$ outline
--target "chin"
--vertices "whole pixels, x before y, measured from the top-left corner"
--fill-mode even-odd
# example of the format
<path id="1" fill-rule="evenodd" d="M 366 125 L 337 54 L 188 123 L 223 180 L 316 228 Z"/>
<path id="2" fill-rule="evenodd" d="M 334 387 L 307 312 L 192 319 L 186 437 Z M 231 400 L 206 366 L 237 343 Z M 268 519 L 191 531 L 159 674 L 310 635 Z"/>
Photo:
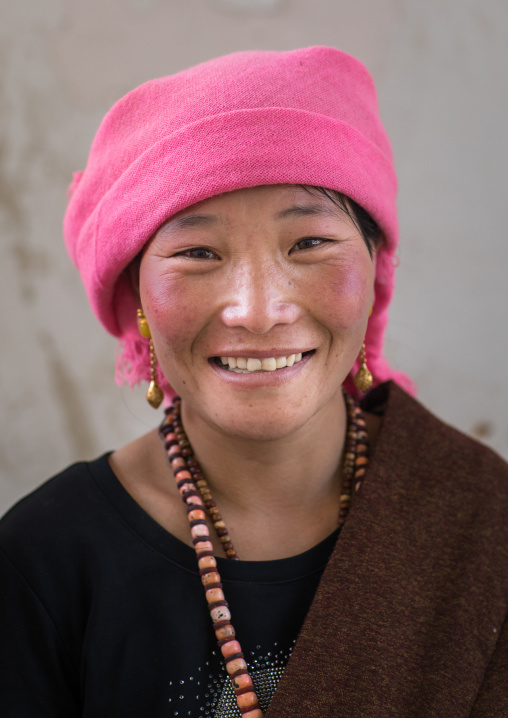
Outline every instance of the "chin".
<path id="1" fill-rule="evenodd" d="M 273 420 L 267 423 L 266 420 L 255 421 L 255 420 L 243 422 L 229 428 L 229 433 L 239 438 L 262 442 L 267 442 L 285 439 L 299 431 L 307 422 L 308 417 L 293 417 L 285 421 L 281 421 Z"/>
<path id="2" fill-rule="evenodd" d="M 259 442 L 268 442 L 282 440 L 292 435 L 302 428 L 306 422 L 303 419 L 301 423 L 297 423 L 293 420 L 292 422 L 277 424 L 273 422 L 268 426 L 265 421 L 252 421 L 238 422 L 233 425 L 229 422 L 221 423 L 217 424 L 219 429 L 224 433 L 233 438 L 240 440 Z"/>
<path id="3" fill-rule="evenodd" d="M 261 442 L 268 442 L 282 440 L 297 433 L 305 427 L 312 419 L 334 397 L 315 397 L 314 400 L 308 395 L 298 400 L 294 396 L 292 400 L 274 401 L 273 397 L 242 402 L 239 406 L 226 402 L 222 405 L 229 409 L 215 409 L 213 419 L 215 425 L 222 433 L 237 439 Z"/>

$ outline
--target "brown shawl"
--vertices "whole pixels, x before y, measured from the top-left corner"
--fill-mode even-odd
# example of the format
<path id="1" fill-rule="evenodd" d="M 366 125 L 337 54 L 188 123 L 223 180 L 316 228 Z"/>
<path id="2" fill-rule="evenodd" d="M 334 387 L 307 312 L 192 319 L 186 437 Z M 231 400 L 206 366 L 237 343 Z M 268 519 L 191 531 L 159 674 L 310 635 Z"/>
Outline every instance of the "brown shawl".
<path id="1" fill-rule="evenodd" d="M 394 718 L 508 718 L 508 466 L 494 453 L 441 422 L 394 384 L 386 385 L 388 399 L 383 423 L 367 473 L 327 567 L 284 674 L 266 716 L 270 718 Z"/>

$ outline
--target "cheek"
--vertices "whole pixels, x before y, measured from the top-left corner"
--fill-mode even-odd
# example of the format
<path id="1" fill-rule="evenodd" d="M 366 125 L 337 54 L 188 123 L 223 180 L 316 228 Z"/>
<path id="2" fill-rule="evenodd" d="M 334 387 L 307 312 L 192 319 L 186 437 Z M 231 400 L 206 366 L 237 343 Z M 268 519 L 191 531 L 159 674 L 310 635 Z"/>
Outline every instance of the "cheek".
<path id="1" fill-rule="evenodd" d="M 156 348 L 159 353 L 169 353 L 178 352 L 181 346 L 187 344 L 191 337 L 196 336 L 196 327 L 201 319 L 199 309 L 202 304 L 198 295 L 188 283 L 174 277 L 152 272 L 148 269 L 142 274 L 140 292 L 142 305 L 149 323 Z M 171 352 L 167 351 L 171 346 Z"/>
<path id="2" fill-rule="evenodd" d="M 327 276 L 314 290 L 316 306 L 320 306 L 328 319 L 331 329 L 335 328 L 344 331 L 362 329 L 366 319 L 368 309 L 373 299 L 374 268 L 369 257 L 368 262 L 360 258 L 337 266 L 329 267 Z"/>

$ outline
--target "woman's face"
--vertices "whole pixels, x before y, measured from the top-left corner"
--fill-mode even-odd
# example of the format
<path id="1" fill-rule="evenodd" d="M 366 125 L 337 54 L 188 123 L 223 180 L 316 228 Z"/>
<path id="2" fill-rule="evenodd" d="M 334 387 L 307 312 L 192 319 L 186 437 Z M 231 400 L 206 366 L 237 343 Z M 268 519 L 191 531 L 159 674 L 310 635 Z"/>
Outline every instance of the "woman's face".
<path id="1" fill-rule="evenodd" d="M 339 401 L 341 386 L 360 350 L 373 298 L 374 264 L 361 235 L 350 218 L 323 195 L 287 184 L 238 190 L 205 200 L 179 213 L 160 228 L 145 249 L 140 266 L 140 300 L 150 326 L 156 354 L 164 375 L 192 410 L 209 425 L 229 435 L 260 440 L 282 438 L 302 428 L 331 402 Z"/>

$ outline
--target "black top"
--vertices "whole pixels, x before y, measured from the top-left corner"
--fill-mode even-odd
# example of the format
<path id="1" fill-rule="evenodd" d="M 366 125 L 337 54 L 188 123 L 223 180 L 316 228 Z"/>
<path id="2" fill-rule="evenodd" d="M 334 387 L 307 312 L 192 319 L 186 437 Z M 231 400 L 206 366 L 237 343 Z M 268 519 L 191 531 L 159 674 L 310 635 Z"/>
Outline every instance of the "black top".
<path id="1" fill-rule="evenodd" d="M 17 504 L 0 522 L 0 711 L 3 718 L 113 718 L 202 717 L 227 718 L 240 715 L 216 643 L 194 551 L 167 532 L 139 506 L 116 479 L 105 455 L 93 462 L 73 465 Z M 283 671 L 337 537 L 338 530 L 320 544 L 299 556 L 273 561 L 231 561 L 218 557 L 218 567 L 232 616 L 263 710 L 267 707 Z"/>

